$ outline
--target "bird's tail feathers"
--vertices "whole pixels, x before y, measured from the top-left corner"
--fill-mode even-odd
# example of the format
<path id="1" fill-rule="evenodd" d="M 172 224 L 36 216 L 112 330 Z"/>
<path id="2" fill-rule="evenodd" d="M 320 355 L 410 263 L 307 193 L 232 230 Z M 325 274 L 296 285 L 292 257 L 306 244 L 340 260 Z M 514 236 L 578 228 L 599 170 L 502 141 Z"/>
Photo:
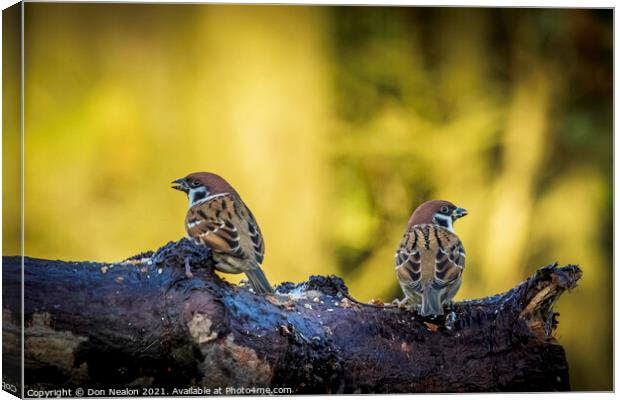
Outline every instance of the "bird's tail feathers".
<path id="1" fill-rule="evenodd" d="M 420 313 L 422 316 L 437 315 L 443 315 L 444 313 L 440 298 L 441 292 L 440 290 L 436 289 L 429 285 L 427 286 L 422 294 L 422 299 Z"/>
<path id="2" fill-rule="evenodd" d="M 255 292 L 262 295 L 275 293 L 261 268 L 257 266 L 253 268 L 246 271 L 245 272 Z"/>

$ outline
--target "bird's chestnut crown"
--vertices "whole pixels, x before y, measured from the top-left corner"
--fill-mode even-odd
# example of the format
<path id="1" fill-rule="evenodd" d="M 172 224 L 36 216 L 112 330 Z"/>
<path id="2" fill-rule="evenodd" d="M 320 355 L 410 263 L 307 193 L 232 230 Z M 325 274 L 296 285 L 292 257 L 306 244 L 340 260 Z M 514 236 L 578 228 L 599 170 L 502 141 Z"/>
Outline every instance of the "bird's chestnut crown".
<path id="1" fill-rule="evenodd" d="M 424 203 L 417 207 L 409 220 L 407 227 L 408 229 L 415 225 L 428 224 L 434 224 L 439 225 L 451 231 L 454 231 L 453 225 L 456 220 L 468 214 L 465 209 L 459 207 L 448 201 L 442 200 L 432 200 Z"/>

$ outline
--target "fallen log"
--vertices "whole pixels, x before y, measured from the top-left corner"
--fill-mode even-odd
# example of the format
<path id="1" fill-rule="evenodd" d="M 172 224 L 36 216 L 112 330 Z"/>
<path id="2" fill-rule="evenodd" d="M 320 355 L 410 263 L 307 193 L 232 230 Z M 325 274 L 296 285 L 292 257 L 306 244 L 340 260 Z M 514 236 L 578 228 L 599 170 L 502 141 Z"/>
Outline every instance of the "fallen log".
<path id="1" fill-rule="evenodd" d="M 534 275 L 507 292 L 482 299 L 454 303 L 454 321 L 423 320 L 416 312 L 392 307 L 373 307 L 352 302 L 343 281 L 335 276 L 311 276 L 308 281 L 296 284 L 288 282 L 278 286 L 278 298 L 266 298 L 255 295 L 248 286 L 229 284 L 214 273 L 209 251 L 186 240 L 170 243 L 155 252 L 144 253 L 119 263 L 71 262 L 24 258 L 24 391 L 57 389 L 136 390 L 139 395 L 174 395 L 263 393 L 267 390 L 297 393 L 379 393 L 506 391 L 569 391 L 568 367 L 564 351 L 552 335 L 557 322 L 552 305 L 565 290 L 573 288 L 581 275 L 579 267 L 550 265 L 539 269 Z M 14 382 L 20 391 L 21 257 L 3 257 L 3 325 L 4 381 Z M 183 269 L 186 256 L 191 261 L 193 277 L 188 277 Z"/>

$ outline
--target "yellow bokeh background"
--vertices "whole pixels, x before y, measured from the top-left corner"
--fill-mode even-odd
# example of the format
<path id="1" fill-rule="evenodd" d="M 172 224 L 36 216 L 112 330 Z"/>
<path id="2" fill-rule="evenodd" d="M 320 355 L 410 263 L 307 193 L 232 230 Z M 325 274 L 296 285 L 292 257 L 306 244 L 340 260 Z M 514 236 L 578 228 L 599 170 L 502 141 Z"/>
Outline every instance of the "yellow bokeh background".
<path id="1" fill-rule="evenodd" d="M 235 187 L 255 214 L 266 240 L 265 270 L 272 283 L 306 280 L 310 274 L 336 274 L 343 277 L 353 294 L 364 301 L 374 297 L 389 301 L 400 294 L 393 271 L 393 254 L 415 205 L 432 198 L 448 199 L 470 211 L 455 227 L 467 250 L 467 270 L 457 299 L 486 296 L 509 289 L 543 265 L 555 262 L 580 264 L 585 273 L 578 288 L 560 299 L 558 339 L 567 351 L 573 390 L 612 390 L 612 360 L 612 14 L 611 10 L 480 9 L 195 5 L 51 4 L 25 3 L 25 254 L 34 257 L 71 260 L 116 261 L 182 237 L 187 200 L 168 183 L 193 171 L 213 171 L 223 176 Z M 5 226 L 19 224 L 19 204 L 5 197 Z M 19 253 L 19 238 L 5 227 L 4 255 Z"/>

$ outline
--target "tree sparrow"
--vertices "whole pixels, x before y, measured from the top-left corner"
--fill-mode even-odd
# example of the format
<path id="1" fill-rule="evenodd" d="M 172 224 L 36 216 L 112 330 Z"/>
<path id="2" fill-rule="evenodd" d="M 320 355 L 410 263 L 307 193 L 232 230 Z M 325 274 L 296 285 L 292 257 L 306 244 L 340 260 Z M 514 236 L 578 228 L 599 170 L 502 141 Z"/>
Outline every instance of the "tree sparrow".
<path id="1" fill-rule="evenodd" d="M 199 244 L 207 246 L 211 248 L 216 265 L 216 269 L 223 272 L 236 274 L 244 272 L 249 279 L 256 293 L 263 294 L 273 293 L 273 290 L 261 268 L 264 254 L 264 242 L 259 228 L 253 215 L 233 187 L 221 177 L 215 174 L 206 172 L 197 172 L 172 182 L 173 188 L 185 192 L 189 200 L 189 208 L 186 216 L 185 225 L 189 237 Z"/>
<path id="2" fill-rule="evenodd" d="M 457 219 L 467 215 L 467 211 L 447 201 L 434 200 L 423 203 L 415 210 L 408 222 L 405 234 L 396 252 L 396 273 L 401 287 L 406 297 L 419 311 L 422 316 L 435 315 L 444 315 L 443 306 L 451 303 L 461 284 L 461 276 L 465 266 L 465 252 L 460 240 L 453 230 L 453 224 Z"/>

